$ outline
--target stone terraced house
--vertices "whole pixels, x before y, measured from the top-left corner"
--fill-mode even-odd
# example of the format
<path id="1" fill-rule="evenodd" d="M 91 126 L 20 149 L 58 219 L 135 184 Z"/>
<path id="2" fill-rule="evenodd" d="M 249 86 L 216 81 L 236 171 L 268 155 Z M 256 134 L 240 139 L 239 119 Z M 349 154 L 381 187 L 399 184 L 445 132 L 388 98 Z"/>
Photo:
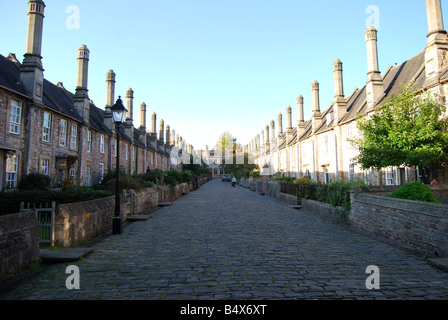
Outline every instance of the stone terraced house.
<path id="1" fill-rule="evenodd" d="M 49 175 L 56 186 L 71 183 L 78 185 L 91 185 L 100 182 L 109 169 L 116 170 L 116 132 L 110 109 L 115 102 L 115 73 L 111 70 L 106 74 L 107 92 L 107 101 L 104 109 L 100 109 L 92 103 L 88 96 L 88 66 L 90 52 L 84 44 L 78 50 L 78 63 L 77 86 L 74 94 L 60 83 L 54 84 L 44 79 L 41 52 L 45 3 L 40 0 L 30 0 L 28 4 L 28 30 L 26 51 L 23 62 L 19 62 L 14 54 L 10 54 L 6 57 L 0 55 L 0 190 L 16 187 L 21 175 L 37 172 Z M 161 120 L 158 134 L 156 130 L 156 113 L 152 114 L 151 130 L 146 129 L 146 104 L 142 103 L 140 108 L 141 124 L 139 128 L 133 126 L 133 90 L 128 89 L 124 103 L 128 111 L 125 121 L 120 130 L 120 168 L 130 174 L 145 172 L 149 169 L 171 170 L 170 151 L 173 146 L 181 147 L 182 139 Z"/>
<path id="2" fill-rule="evenodd" d="M 303 116 L 304 101 L 302 95 L 297 98 L 298 114 L 298 124 L 293 126 L 291 116 L 292 110 L 290 106 L 286 107 L 287 123 L 285 132 L 282 126 L 282 114 L 278 116 L 278 127 L 276 134 L 274 120 L 260 132 L 246 147 L 256 163 L 268 174 L 280 173 L 286 176 L 297 177 L 307 176 L 318 182 L 326 183 L 335 178 L 351 179 L 360 178 L 373 185 L 401 185 L 406 182 L 420 180 L 424 172 L 418 168 L 409 168 L 404 166 L 384 168 L 378 172 L 374 170 L 362 170 L 351 161 L 358 153 L 348 140 L 357 135 L 356 114 L 369 114 L 384 101 L 397 94 L 404 83 L 414 80 L 414 88 L 416 93 L 434 92 L 438 94 L 443 104 L 447 105 L 448 85 L 448 37 L 443 25 L 442 13 L 440 0 L 426 0 L 426 7 L 428 23 L 427 45 L 423 51 L 399 65 L 390 66 L 382 75 L 378 66 L 377 31 L 371 26 L 365 32 L 368 71 L 366 85 L 356 89 L 347 96 L 344 95 L 342 62 L 338 59 L 333 63 L 335 99 L 332 104 L 322 111 L 319 99 L 319 84 L 316 80 L 311 84 L 312 94 L 312 118 L 306 121 Z M 439 181 L 448 182 L 446 171 L 438 175 Z"/>

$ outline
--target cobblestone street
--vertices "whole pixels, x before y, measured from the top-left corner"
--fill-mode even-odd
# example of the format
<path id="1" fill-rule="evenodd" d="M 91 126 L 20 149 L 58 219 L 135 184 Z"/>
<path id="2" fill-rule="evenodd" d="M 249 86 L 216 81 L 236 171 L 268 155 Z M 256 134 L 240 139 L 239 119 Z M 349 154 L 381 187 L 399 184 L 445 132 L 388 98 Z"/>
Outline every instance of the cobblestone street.
<path id="1" fill-rule="evenodd" d="M 0 298 L 5 299 L 83 299 L 96 300 L 110 299 L 219 300 L 272 299 L 276 300 L 313 299 L 448 299 L 448 274 L 427 264 L 425 260 L 398 248 L 354 232 L 347 228 L 327 222 L 311 214 L 291 208 L 273 199 L 241 187 L 234 188 L 220 180 L 212 180 L 199 189 L 174 202 L 173 206 L 162 208 L 156 211 L 148 221 L 131 223 L 125 228 L 122 235 L 110 236 L 95 244 L 91 255 L 75 263 L 62 263 L 47 267 L 44 271 Z M 70 290 L 66 289 L 66 269 L 67 265 L 77 265 L 80 273 L 80 290 Z M 369 265 L 377 266 L 379 270 L 380 289 L 366 289 L 366 280 L 370 274 L 365 272 Z"/>

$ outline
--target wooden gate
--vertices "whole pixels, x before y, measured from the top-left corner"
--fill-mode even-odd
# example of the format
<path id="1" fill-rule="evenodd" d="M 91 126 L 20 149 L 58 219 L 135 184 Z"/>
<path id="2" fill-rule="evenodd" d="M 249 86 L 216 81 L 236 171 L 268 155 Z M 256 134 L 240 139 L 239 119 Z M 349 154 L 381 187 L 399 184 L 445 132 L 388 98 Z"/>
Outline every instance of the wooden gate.
<path id="1" fill-rule="evenodd" d="M 26 211 L 33 210 L 40 224 L 40 238 L 39 243 L 43 246 L 54 246 L 55 230 L 55 218 L 56 202 L 52 202 L 50 207 L 46 204 L 39 204 L 39 207 L 36 207 L 36 204 L 31 205 L 30 203 L 25 204 L 23 201 L 20 205 L 20 212 Z"/>

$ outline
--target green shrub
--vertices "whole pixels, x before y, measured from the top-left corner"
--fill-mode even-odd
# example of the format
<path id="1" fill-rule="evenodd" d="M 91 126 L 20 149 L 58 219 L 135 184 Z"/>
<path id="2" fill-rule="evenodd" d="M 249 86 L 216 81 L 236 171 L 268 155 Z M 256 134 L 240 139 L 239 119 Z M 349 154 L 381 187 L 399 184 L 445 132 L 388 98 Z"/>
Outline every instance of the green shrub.
<path id="1" fill-rule="evenodd" d="M 274 179 L 272 180 L 277 181 L 284 181 L 292 183 L 294 179 L 295 178 L 289 177 L 282 176 L 278 177 L 274 177 Z"/>
<path id="2" fill-rule="evenodd" d="M 22 176 L 20 180 L 18 185 L 18 189 L 22 191 L 29 190 L 46 190 L 50 188 L 51 184 L 51 179 L 49 176 L 38 173 L 30 173 L 30 174 Z"/>
<path id="3" fill-rule="evenodd" d="M 419 182 L 410 182 L 412 183 L 407 183 L 402 186 L 398 190 L 394 192 L 390 195 L 392 198 L 396 198 L 412 200 L 425 202 L 440 203 L 440 201 L 436 199 L 430 187 Z"/>
<path id="4" fill-rule="evenodd" d="M 293 183 L 301 185 L 306 184 L 308 185 L 313 184 L 313 183 L 312 179 L 306 177 L 302 177 L 298 179 L 295 179 L 293 182 Z"/>

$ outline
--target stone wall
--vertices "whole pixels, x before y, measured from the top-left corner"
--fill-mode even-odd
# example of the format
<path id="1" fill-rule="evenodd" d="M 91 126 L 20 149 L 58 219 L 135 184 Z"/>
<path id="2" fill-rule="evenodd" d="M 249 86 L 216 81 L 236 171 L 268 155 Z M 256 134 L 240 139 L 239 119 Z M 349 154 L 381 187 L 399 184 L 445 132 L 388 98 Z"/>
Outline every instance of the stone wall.
<path id="1" fill-rule="evenodd" d="M 12 277 L 26 268 L 32 263 L 37 262 L 39 254 L 39 223 L 34 211 L 25 212 L 9 215 L 0 216 L 0 283 Z"/>
<path id="2" fill-rule="evenodd" d="M 448 206 L 440 204 L 426 203 L 408 200 L 398 199 L 363 193 L 352 193 L 351 198 L 351 204 L 352 208 L 350 216 L 350 220 L 352 227 L 390 240 L 429 256 L 448 257 Z"/>
<path id="3" fill-rule="evenodd" d="M 115 196 L 103 198 L 89 201 L 58 205 L 55 218 L 55 244 L 66 246 L 76 246 L 91 240 L 100 235 L 108 233 L 112 230 L 112 223 L 115 210 Z M 122 197 L 120 202 L 121 208 L 120 212 L 122 217 L 122 223 L 126 223 L 127 210 L 128 202 Z"/>

